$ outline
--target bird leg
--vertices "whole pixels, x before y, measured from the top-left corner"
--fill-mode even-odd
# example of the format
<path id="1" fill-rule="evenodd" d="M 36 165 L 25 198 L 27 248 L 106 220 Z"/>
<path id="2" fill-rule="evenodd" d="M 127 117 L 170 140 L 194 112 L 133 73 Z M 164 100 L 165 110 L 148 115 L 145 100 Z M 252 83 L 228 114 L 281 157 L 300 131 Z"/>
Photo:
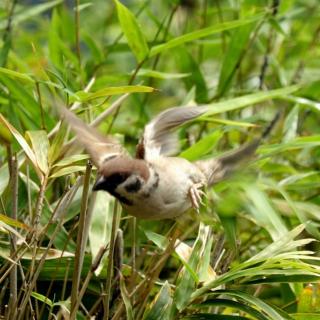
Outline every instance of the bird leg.
<path id="1" fill-rule="evenodd" d="M 205 193 L 200 189 L 205 185 L 202 183 L 196 183 L 191 186 L 189 190 L 189 194 L 192 206 L 196 211 L 198 214 L 199 212 L 200 204 L 203 204 L 202 197 Z"/>

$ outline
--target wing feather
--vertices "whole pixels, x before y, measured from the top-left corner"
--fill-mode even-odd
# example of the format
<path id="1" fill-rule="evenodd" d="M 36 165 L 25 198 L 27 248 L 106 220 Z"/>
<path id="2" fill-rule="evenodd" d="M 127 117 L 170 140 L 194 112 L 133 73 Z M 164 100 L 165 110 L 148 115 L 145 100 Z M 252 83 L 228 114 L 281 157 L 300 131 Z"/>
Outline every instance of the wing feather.
<path id="1" fill-rule="evenodd" d="M 224 179 L 238 167 L 246 161 L 253 157 L 257 149 L 261 143 L 263 141 L 267 138 L 274 127 L 280 118 L 281 112 L 277 112 L 275 116 L 269 124 L 264 130 L 260 137 L 242 146 L 237 149 L 227 153 L 219 157 L 211 159 L 204 160 L 200 160 L 195 163 L 202 171 L 205 175 L 208 182 L 208 187 Z"/>
<path id="2" fill-rule="evenodd" d="M 176 107 L 168 109 L 161 113 L 146 125 L 143 136 L 137 147 L 137 157 L 147 159 L 157 157 L 160 155 L 171 155 L 178 151 L 178 140 L 172 133 L 173 129 L 189 121 L 202 115 L 209 110 L 207 106 L 189 106 L 187 107 Z"/>
<path id="3" fill-rule="evenodd" d="M 126 153 L 124 148 L 122 146 L 116 139 L 111 136 L 105 136 L 98 132 L 95 128 L 91 127 L 84 122 L 73 113 L 64 107 L 59 106 L 59 112 L 64 119 L 70 126 L 71 128 L 76 134 L 77 139 L 82 146 L 83 146 L 90 156 L 94 164 L 99 168 L 104 161 L 115 156 L 121 155 Z"/>

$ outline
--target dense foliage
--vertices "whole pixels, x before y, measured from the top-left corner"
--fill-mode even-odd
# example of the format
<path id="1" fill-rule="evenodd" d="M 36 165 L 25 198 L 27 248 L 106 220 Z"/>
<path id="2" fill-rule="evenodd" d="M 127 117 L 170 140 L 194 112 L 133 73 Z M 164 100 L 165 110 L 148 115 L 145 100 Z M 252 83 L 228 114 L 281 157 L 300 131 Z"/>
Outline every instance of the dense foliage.
<path id="1" fill-rule="evenodd" d="M 33 1 L 4 0 L 0 5 L 0 319 L 83 319 L 93 317 L 100 319 L 320 319 L 319 262 L 318 254 L 320 198 L 319 155 L 320 135 L 319 119 L 320 103 L 319 60 L 320 8 L 317 0 L 244 0 L 240 1 L 212 0 L 163 0 L 65 1 L 61 0 Z M 199 216 L 193 212 L 176 221 L 142 221 L 128 216 L 106 192 L 91 193 L 96 171 L 88 162 L 88 156 L 74 143 L 73 134 L 59 119 L 57 109 L 58 104 L 67 106 L 88 123 L 103 115 L 99 130 L 120 138 L 132 155 L 144 126 L 155 114 L 172 106 L 206 104 L 211 108 L 209 113 L 178 130 L 182 156 L 192 161 L 221 154 L 257 137 L 280 110 L 280 119 L 275 129 L 257 151 L 257 155 L 232 176 L 209 189 Z M 110 107 L 113 115 L 103 116 Z"/>

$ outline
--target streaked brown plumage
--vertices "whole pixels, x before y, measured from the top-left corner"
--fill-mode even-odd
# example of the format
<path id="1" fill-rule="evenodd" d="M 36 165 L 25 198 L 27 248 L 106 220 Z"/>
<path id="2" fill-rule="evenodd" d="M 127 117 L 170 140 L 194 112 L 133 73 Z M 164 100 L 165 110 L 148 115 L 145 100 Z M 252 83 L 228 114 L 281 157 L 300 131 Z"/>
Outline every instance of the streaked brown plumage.
<path id="1" fill-rule="evenodd" d="M 93 162 L 98 167 L 98 178 L 92 190 L 104 190 L 116 197 L 127 212 L 132 215 L 141 218 L 154 220 L 178 217 L 193 207 L 198 211 L 203 193 L 202 188 L 213 184 L 222 179 L 242 161 L 253 154 L 261 141 L 270 131 L 276 121 L 276 118 L 265 131 L 260 138 L 226 155 L 216 158 L 191 162 L 185 159 L 171 156 L 177 149 L 177 141 L 172 134 L 173 129 L 208 112 L 208 106 L 198 106 L 196 107 L 178 107 L 169 109 L 161 113 L 146 125 L 143 135 L 137 146 L 136 158 L 132 158 L 120 144 L 111 136 L 104 136 L 86 124 L 67 109 L 61 108 L 61 114 L 75 132 L 78 140 L 89 154 Z"/>

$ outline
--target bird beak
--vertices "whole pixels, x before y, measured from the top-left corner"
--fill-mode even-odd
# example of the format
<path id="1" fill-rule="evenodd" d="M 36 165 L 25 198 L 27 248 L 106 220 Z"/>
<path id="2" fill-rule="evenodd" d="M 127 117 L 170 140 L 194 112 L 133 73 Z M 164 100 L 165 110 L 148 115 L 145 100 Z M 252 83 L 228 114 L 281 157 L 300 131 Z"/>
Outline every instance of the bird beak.
<path id="1" fill-rule="evenodd" d="M 102 190 L 104 185 L 106 181 L 104 177 L 102 176 L 98 178 L 95 183 L 92 189 L 94 191 Z"/>

